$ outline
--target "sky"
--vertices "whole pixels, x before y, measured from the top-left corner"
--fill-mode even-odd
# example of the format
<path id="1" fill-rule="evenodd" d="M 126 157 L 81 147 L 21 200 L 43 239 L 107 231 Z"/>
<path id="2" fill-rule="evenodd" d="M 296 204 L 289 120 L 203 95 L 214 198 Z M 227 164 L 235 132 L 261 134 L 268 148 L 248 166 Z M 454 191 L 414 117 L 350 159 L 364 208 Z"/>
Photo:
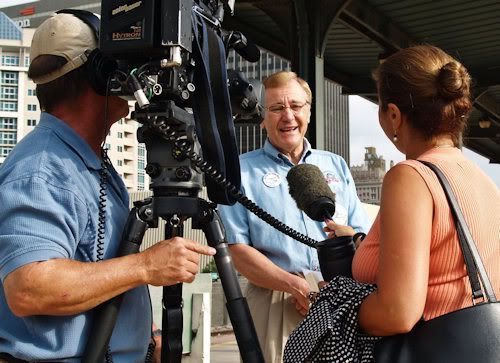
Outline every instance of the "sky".
<path id="1" fill-rule="evenodd" d="M 350 147 L 350 160 L 351 166 L 360 165 L 364 162 L 365 147 L 372 146 L 376 147 L 377 154 L 385 159 L 388 168 L 390 160 L 397 162 L 404 160 L 404 155 L 396 149 L 390 140 L 386 137 L 381 128 L 378 121 L 378 107 L 377 105 L 358 96 L 349 96 Z M 500 164 L 490 164 L 489 160 L 464 147 L 464 155 L 475 162 L 486 174 L 490 176 L 500 189 Z"/>

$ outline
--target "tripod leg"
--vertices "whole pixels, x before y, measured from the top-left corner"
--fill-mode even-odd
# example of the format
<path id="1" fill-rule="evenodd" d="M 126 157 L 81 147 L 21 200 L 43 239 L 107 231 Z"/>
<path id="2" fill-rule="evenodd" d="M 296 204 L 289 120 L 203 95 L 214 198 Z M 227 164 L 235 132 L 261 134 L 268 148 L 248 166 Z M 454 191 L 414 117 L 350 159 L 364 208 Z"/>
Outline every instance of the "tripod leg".
<path id="1" fill-rule="evenodd" d="M 163 287 L 162 322 L 162 336 L 161 359 L 161 363 L 181 363 L 182 355 L 183 348 L 182 344 L 183 322 L 183 313 L 182 288 L 183 284 L 180 283 L 175 285 Z M 165 224 L 165 240 L 177 236 L 183 237 L 183 225 L 181 224 L 174 226 L 170 223 Z"/>
<path id="2" fill-rule="evenodd" d="M 201 221 L 202 229 L 207 239 L 208 244 L 216 249 L 217 253 L 214 257 L 215 261 L 227 302 L 226 304 L 240 352 L 243 363 L 264 363 L 264 358 L 258 340 L 254 325 L 246 299 L 242 295 L 241 290 L 229 251 L 222 222 L 216 210 L 212 208 L 207 215 L 207 220 Z"/>
<path id="3" fill-rule="evenodd" d="M 104 358 L 116 321 L 124 293 L 101 304 L 95 308 L 95 313 L 89 338 L 87 342 L 82 363 L 89 363 L 102 362 Z M 123 232 L 122 239 L 117 255 L 117 257 L 133 254 L 138 252 L 145 232 L 148 226 L 147 222 L 143 221 L 139 216 L 139 208 L 135 207 L 130 212 Z"/>

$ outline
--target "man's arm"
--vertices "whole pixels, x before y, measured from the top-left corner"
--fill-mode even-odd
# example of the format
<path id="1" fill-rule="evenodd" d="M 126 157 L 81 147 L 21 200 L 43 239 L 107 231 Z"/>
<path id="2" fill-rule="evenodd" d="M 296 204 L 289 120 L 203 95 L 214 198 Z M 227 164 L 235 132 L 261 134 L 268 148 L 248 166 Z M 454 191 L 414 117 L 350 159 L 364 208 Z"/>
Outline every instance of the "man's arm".
<path id="1" fill-rule="evenodd" d="M 18 316 L 41 315 L 71 315 L 86 311 L 128 290 L 141 285 L 149 284 L 157 286 L 166 286 L 181 282 L 192 282 L 198 270 L 199 254 L 212 255 L 216 253 L 214 249 L 180 237 L 176 237 L 158 243 L 140 253 L 98 262 L 83 262 L 67 259 L 55 259 L 27 264 L 11 272 L 4 280 L 4 290 L 7 301 L 12 312 Z"/>
<path id="2" fill-rule="evenodd" d="M 310 291 L 309 285 L 304 278 L 290 273 L 282 269 L 269 260 L 268 258 L 256 249 L 246 244 L 231 244 L 230 250 L 233 261 L 237 270 L 252 283 L 261 287 L 273 290 L 288 292 L 294 297 L 299 311 L 304 314 L 308 311 L 310 302 L 307 296 Z"/>

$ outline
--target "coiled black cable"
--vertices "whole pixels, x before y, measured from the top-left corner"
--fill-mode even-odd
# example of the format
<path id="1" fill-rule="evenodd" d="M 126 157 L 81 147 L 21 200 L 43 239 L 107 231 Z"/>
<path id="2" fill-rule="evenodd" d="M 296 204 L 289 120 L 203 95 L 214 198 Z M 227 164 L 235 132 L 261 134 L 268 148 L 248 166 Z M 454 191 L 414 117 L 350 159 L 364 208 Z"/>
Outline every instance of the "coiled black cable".
<path id="1" fill-rule="evenodd" d="M 108 170 L 109 160 L 106 148 L 101 148 L 101 168 L 99 172 L 99 186 L 98 209 L 98 220 L 96 244 L 96 261 L 101 261 L 104 257 L 104 242 L 106 226 L 106 210 L 107 192 Z"/>
<path id="2" fill-rule="evenodd" d="M 240 191 L 215 168 L 202 159 L 196 152 L 194 152 L 188 142 L 184 139 L 179 138 L 176 131 L 166 124 L 163 119 L 156 119 L 152 124 L 155 130 L 162 135 L 166 140 L 174 142 L 174 145 L 188 158 L 208 177 L 220 186 L 227 190 L 230 194 L 234 198 L 247 209 L 259 218 L 270 225 L 277 230 L 306 245 L 315 248 L 318 241 L 315 240 L 295 230 L 274 217 L 257 205 Z"/>
<path id="3" fill-rule="evenodd" d="M 150 345 L 149 343 L 145 359 L 145 363 L 152 363 L 153 361 L 153 355 L 156 347 L 156 343 L 154 339 L 154 335 L 153 337 L 152 335 Z"/>

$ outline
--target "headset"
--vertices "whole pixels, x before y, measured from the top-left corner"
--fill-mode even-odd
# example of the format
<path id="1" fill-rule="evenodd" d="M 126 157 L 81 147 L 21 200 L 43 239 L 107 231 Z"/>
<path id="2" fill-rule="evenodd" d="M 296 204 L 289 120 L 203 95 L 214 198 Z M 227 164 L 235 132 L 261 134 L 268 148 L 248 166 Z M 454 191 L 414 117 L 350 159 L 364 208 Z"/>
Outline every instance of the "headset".
<path id="1" fill-rule="evenodd" d="M 88 56 L 88 58 L 84 65 L 87 78 L 88 81 L 93 90 L 100 95 L 105 96 L 107 95 L 107 85 L 109 77 L 117 68 L 117 63 L 114 59 L 103 54 L 97 46 Z M 95 36 L 96 44 L 99 44 L 100 18 L 93 13 L 88 11 L 75 9 L 63 9 L 56 12 L 56 14 L 70 14 L 76 17 L 91 28 Z"/>

